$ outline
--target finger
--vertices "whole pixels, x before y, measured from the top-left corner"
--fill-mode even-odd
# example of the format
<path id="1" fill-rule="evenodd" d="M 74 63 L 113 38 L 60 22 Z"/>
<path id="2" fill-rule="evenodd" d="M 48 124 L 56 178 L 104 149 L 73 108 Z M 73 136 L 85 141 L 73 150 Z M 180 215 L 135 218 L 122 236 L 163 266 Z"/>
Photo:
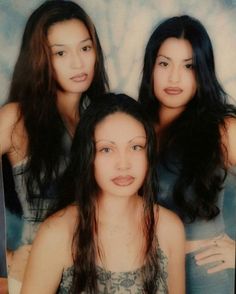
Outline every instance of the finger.
<path id="1" fill-rule="evenodd" d="M 207 273 L 212 274 L 226 269 L 227 267 L 226 263 L 222 263 L 218 265 L 211 268 L 207 270 Z"/>
<path id="2" fill-rule="evenodd" d="M 211 248 L 204 251 L 195 255 L 195 260 L 200 260 L 208 257 L 212 255 L 222 254 L 220 253 L 222 253 L 220 248 L 218 247 L 214 247 L 216 246 L 212 247 Z"/>
<path id="3" fill-rule="evenodd" d="M 196 261 L 196 264 L 199 265 L 203 265 L 215 262 L 222 262 L 223 258 L 224 257 L 220 254 L 216 254 L 218 255 L 212 255 L 206 258 Z"/>

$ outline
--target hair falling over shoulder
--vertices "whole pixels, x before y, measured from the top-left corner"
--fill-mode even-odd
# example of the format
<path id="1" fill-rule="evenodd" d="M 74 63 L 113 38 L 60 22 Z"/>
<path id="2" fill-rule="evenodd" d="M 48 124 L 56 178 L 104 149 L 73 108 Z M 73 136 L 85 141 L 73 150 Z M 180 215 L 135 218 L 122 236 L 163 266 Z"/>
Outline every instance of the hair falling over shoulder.
<path id="1" fill-rule="evenodd" d="M 94 78 L 88 90 L 81 96 L 78 112 L 83 111 L 84 99 L 88 99 L 92 101 L 97 99 L 108 90 L 108 83 L 104 65 L 104 59 L 100 43 L 94 25 L 84 10 L 77 4 L 71 1 L 46 1 L 32 13 L 27 22 L 22 41 L 20 52 L 14 69 L 12 81 L 10 87 L 8 102 L 18 102 L 21 116 L 23 120 L 28 138 L 28 147 L 27 180 L 28 200 L 38 206 L 46 195 L 52 182 L 59 177 L 60 171 L 60 165 L 66 155 L 62 147 L 62 138 L 65 131 L 64 126 L 57 107 L 57 92 L 58 86 L 54 76 L 54 72 L 51 60 L 51 54 L 47 39 L 47 33 L 50 26 L 58 22 L 73 19 L 77 19 L 84 23 L 90 34 L 96 51 L 96 61 Z"/>
<path id="2" fill-rule="evenodd" d="M 165 40 L 169 38 L 185 39 L 191 44 L 193 52 L 193 63 L 197 85 L 197 90 L 194 96 L 180 116 L 176 119 L 165 129 L 159 134 L 158 144 L 159 163 L 166 165 L 170 168 L 178 162 L 178 177 L 173 192 L 174 200 L 184 213 L 182 217 L 186 220 L 193 221 L 198 217 L 205 219 L 213 219 L 219 212 L 217 205 L 218 195 L 222 188 L 227 171 L 227 154 L 225 146 L 222 147 L 221 130 L 225 131 L 225 119 L 228 117 L 236 117 L 236 107 L 227 103 L 227 95 L 216 78 L 213 50 L 211 42 L 207 32 L 201 23 L 196 19 L 186 15 L 168 18 L 160 23 L 153 32 L 147 44 L 144 58 L 143 73 L 139 94 L 139 100 L 150 116 L 153 122 L 158 124 L 159 119 L 158 114 L 159 105 L 158 98 L 154 96 L 153 85 L 153 71 L 158 51 Z M 189 189 L 194 198 L 188 199 Z M 175 162 L 170 162 L 173 157 Z"/>

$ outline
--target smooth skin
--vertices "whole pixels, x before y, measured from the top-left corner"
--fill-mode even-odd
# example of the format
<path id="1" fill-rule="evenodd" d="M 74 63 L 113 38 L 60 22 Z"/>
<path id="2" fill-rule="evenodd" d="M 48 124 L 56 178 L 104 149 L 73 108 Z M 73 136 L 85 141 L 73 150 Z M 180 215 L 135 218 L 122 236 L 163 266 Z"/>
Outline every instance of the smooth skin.
<path id="1" fill-rule="evenodd" d="M 153 74 L 154 84 L 154 93 L 160 103 L 160 111 L 159 109 L 160 122 L 156 129 L 159 131 L 165 127 L 179 116 L 185 108 L 187 104 L 192 98 L 196 92 L 197 86 L 194 70 L 192 65 L 193 61 L 193 55 L 192 48 L 189 42 L 184 39 L 168 38 L 159 49 Z M 219 236 L 214 239 L 206 240 L 186 241 L 186 253 L 192 252 L 202 248 L 206 248 L 206 250 L 200 253 L 195 256 L 196 262 L 199 266 L 211 263 L 217 261 L 224 261 L 224 263 L 215 266 L 208 270 L 208 274 L 231 268 L 235 268 L 235 241 L 226 236 Z M 236 119 L 231 118 L 225 120 L 226 126 L 226 130 L 221 129 L 222 139 L 222 146 L 225 146 L 227 150 L 227 158 L 226 156 L 227 165 L 232 166 L 236 166 Z"/>
<path id="2" fill-rule="evenodd" d="M 99 242 L 105 256 L 102 260 L 97 256 L 96 264 L 107 270 L 117 272 L 134 270 L 142 266 L 144 262 L 142 252 L 144 241 L 141 224 L 143 213 L 143 203 L 142 198 L 138 196 L 137 191 L 144 179 L 147 170 L 146 147 L 146 136 L 143 126 L 133 118 L 123 113 L 116 113 L 108 116 L 95 127 L 95 135 L 96 152 L 94 164 L 96 181 L 101 191 L 97 200 L 97 210 Z M 64 270 L 73 265 L 71 247 L 73 235 L 77 219 L 77 206 L 70 206 L 55 214 L 43 223 L 34 242 L 26 272 L 21 294 L 41 293 L 51 294 L 56 292 Z M 156 232 L 160 246 L 168 259 L 168 280 L 169 294 L 183 294 L 185 290 L 185 251 L 184 247 L 185 241 L 183 224 L 174 213 L 164 208 L 155 206 L 156 226 Z M 108 172 L 104 172 L 104 163 Z"/>

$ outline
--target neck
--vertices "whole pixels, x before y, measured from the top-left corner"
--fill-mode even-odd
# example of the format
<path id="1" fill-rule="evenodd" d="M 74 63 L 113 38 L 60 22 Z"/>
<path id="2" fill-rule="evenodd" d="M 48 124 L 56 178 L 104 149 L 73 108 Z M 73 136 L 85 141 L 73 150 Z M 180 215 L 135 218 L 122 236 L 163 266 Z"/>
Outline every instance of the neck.
<path id="1" fill-rule="evenodd" d="M 160 132 L 161 131 L 170 125 L 173 121 L 179 117 L 182 112 L 183 112 L 184 108 L 167 108 L 163 106 L 162 106 L 159 111 L 159 115 L 158 132 Z"/>
<path id="2" fill-rule="evenodd" d="M 72 137 L 73 137 L 77 124 L 79 120 L 79 115 L 78 111 L 81 94 L 67 93 L 63 93 L 65 92 L 58 91 L 57 96 L 57 106 L 60 114 L 65 125 L 65 126 Z"/>
<path id="3" fill-rule="evenodd" d="M 134 195 L 129 197 L 123 196 L 125 197 L 113 196 L 99 197 L 97 206 L 98 208 L 98 218 L 100 223 L 121 224 L 127 221 L 127 219 L 129 220 L 133 219 L 132 216 L 133 214 L 134 218 L 136 214 L 140 207 L 141 199 L 138 195 Z"/>

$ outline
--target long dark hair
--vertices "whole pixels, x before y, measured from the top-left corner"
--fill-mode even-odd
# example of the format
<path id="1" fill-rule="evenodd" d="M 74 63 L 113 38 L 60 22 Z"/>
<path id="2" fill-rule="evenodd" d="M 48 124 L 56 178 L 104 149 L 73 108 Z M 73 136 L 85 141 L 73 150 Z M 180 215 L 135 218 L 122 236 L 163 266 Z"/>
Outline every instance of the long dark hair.
<path id="1" fill-rule="evenodd" d="M 151 36 L 147 44 L 145 53 L 142 79 L 139 94 L 139 100 L 149 114 L 154 124 L 159 122 L 158 112 L 159 106 L 158 97 L 155 97 L 153 86 L 153 71 L 158 51 L 165 40 L 172 37 L 179 39 L 185 39 L 191 44 L 193 51 L 193 63 L 197 85 L 197 90 L 194 96 L 180 116 L 167 127 L 160 134 L 158 151 L 159 155 L 159 161 L 166 166 L 171 157 L 177 159 L 179 163 L 178 177 L 174 187 L 173 196 L 176 203 L 183 213 L 182 218 L 188 217 L 189 221 L 194 221 L 196 217 L 207 219 L 213 219 L 219 212 L 217 205 L 218 194 L 222 187 L 227 171 L 227 154 L 226 149 L 222 144 L 220 130 L 225 131 L 225 117 L 236 116 L 236 110 L 234 106 L 227 103 L 227 95 L 216 78 L 213 50 L 211 42 L 207 32 L 201 23 L 196 19 L 186 15 L 168 18 L 157 26 Z M 219 172 L 220 168 L 224 170 L 223 174 Z M 191 186 L 191 193 L 189 190 Z"/>
<path id="2" fill-rule="evenodd" d="M 97 124 L 109 115 L 118 112 L 126 113 L 140 122 L 141 122 L 145 129 L 147 138 L 147 151 L 148 169 L 144 183 L 138 194 L 143 197 L 144 203 L 144 218 L 143 222 L 146 241 L 145 258 L 146 262 L 144 278 L 144 288 L 146 293 L 155 293 L 158 270 L 157 246 L 154 246 L 155 236 L 154 200 L 157 192 L 156 169 L 156 136 L 153 128 L 141 106 L 138 102 L 124 94 L 117 95 L 110 93 L 100 98 L 98 102 L 90 105 L 83 115 L 80 121 L 74 137 L 71 158 L 69 166 L 65 173 L 63 184 L 66 195 L 72 194 L 72 199 L 76 199 L 76 203 L 78 207 L 78 225 L 75 232 L 73 245 L 74 259 L 74 276 L 72 293 L 82 293 L 82 291 L 90 293 L 97 293 L 97 278 L 95 262 L 96 258 L 96 252 L 100 252 L 96 240 L 97 228 L 96 209 L 95 205 L 99 190 L 94 175 L 94 163 L 95 153 L 94 132 Z"/>
<path id="3" fill-rule="evenodd" d="M 89 88 L 81 97 L 78 112 L 83 110 L 83 106 L 87 103 L 87 99 L 91 101 L 97 100 L 100 96 L 106 92 L 108 88 L 108 83 L 104 65 L 104 59 L 100 43 L 94 26 L 89 17 L 81 7 L 75 3 L 70 1 L 58 1 L 46 1 L 32 13 L 27 22 L 23 36 L 22 43 L 19 55 L 14 71 L 9 94 L 8 102 L 16 102 L 19 104 L 20 116 L 23 119 L 28 138 L 27 184 L 28 200 L 45 197 L 46 191 L 54 179 L 58 177 L 63 159 L 66 155 L 62 147 L 62 140 L 65 130 L 56 105 L 57 97 L 57 83 L 55 79 L 51 59 L 51 54 L 47 38 L 47 33 L 49 29 L 53 24 L 67 20 L 76 19 L 80 20 L 87 28 L 95 48 L 96 58 L 94 78 Z"/>

